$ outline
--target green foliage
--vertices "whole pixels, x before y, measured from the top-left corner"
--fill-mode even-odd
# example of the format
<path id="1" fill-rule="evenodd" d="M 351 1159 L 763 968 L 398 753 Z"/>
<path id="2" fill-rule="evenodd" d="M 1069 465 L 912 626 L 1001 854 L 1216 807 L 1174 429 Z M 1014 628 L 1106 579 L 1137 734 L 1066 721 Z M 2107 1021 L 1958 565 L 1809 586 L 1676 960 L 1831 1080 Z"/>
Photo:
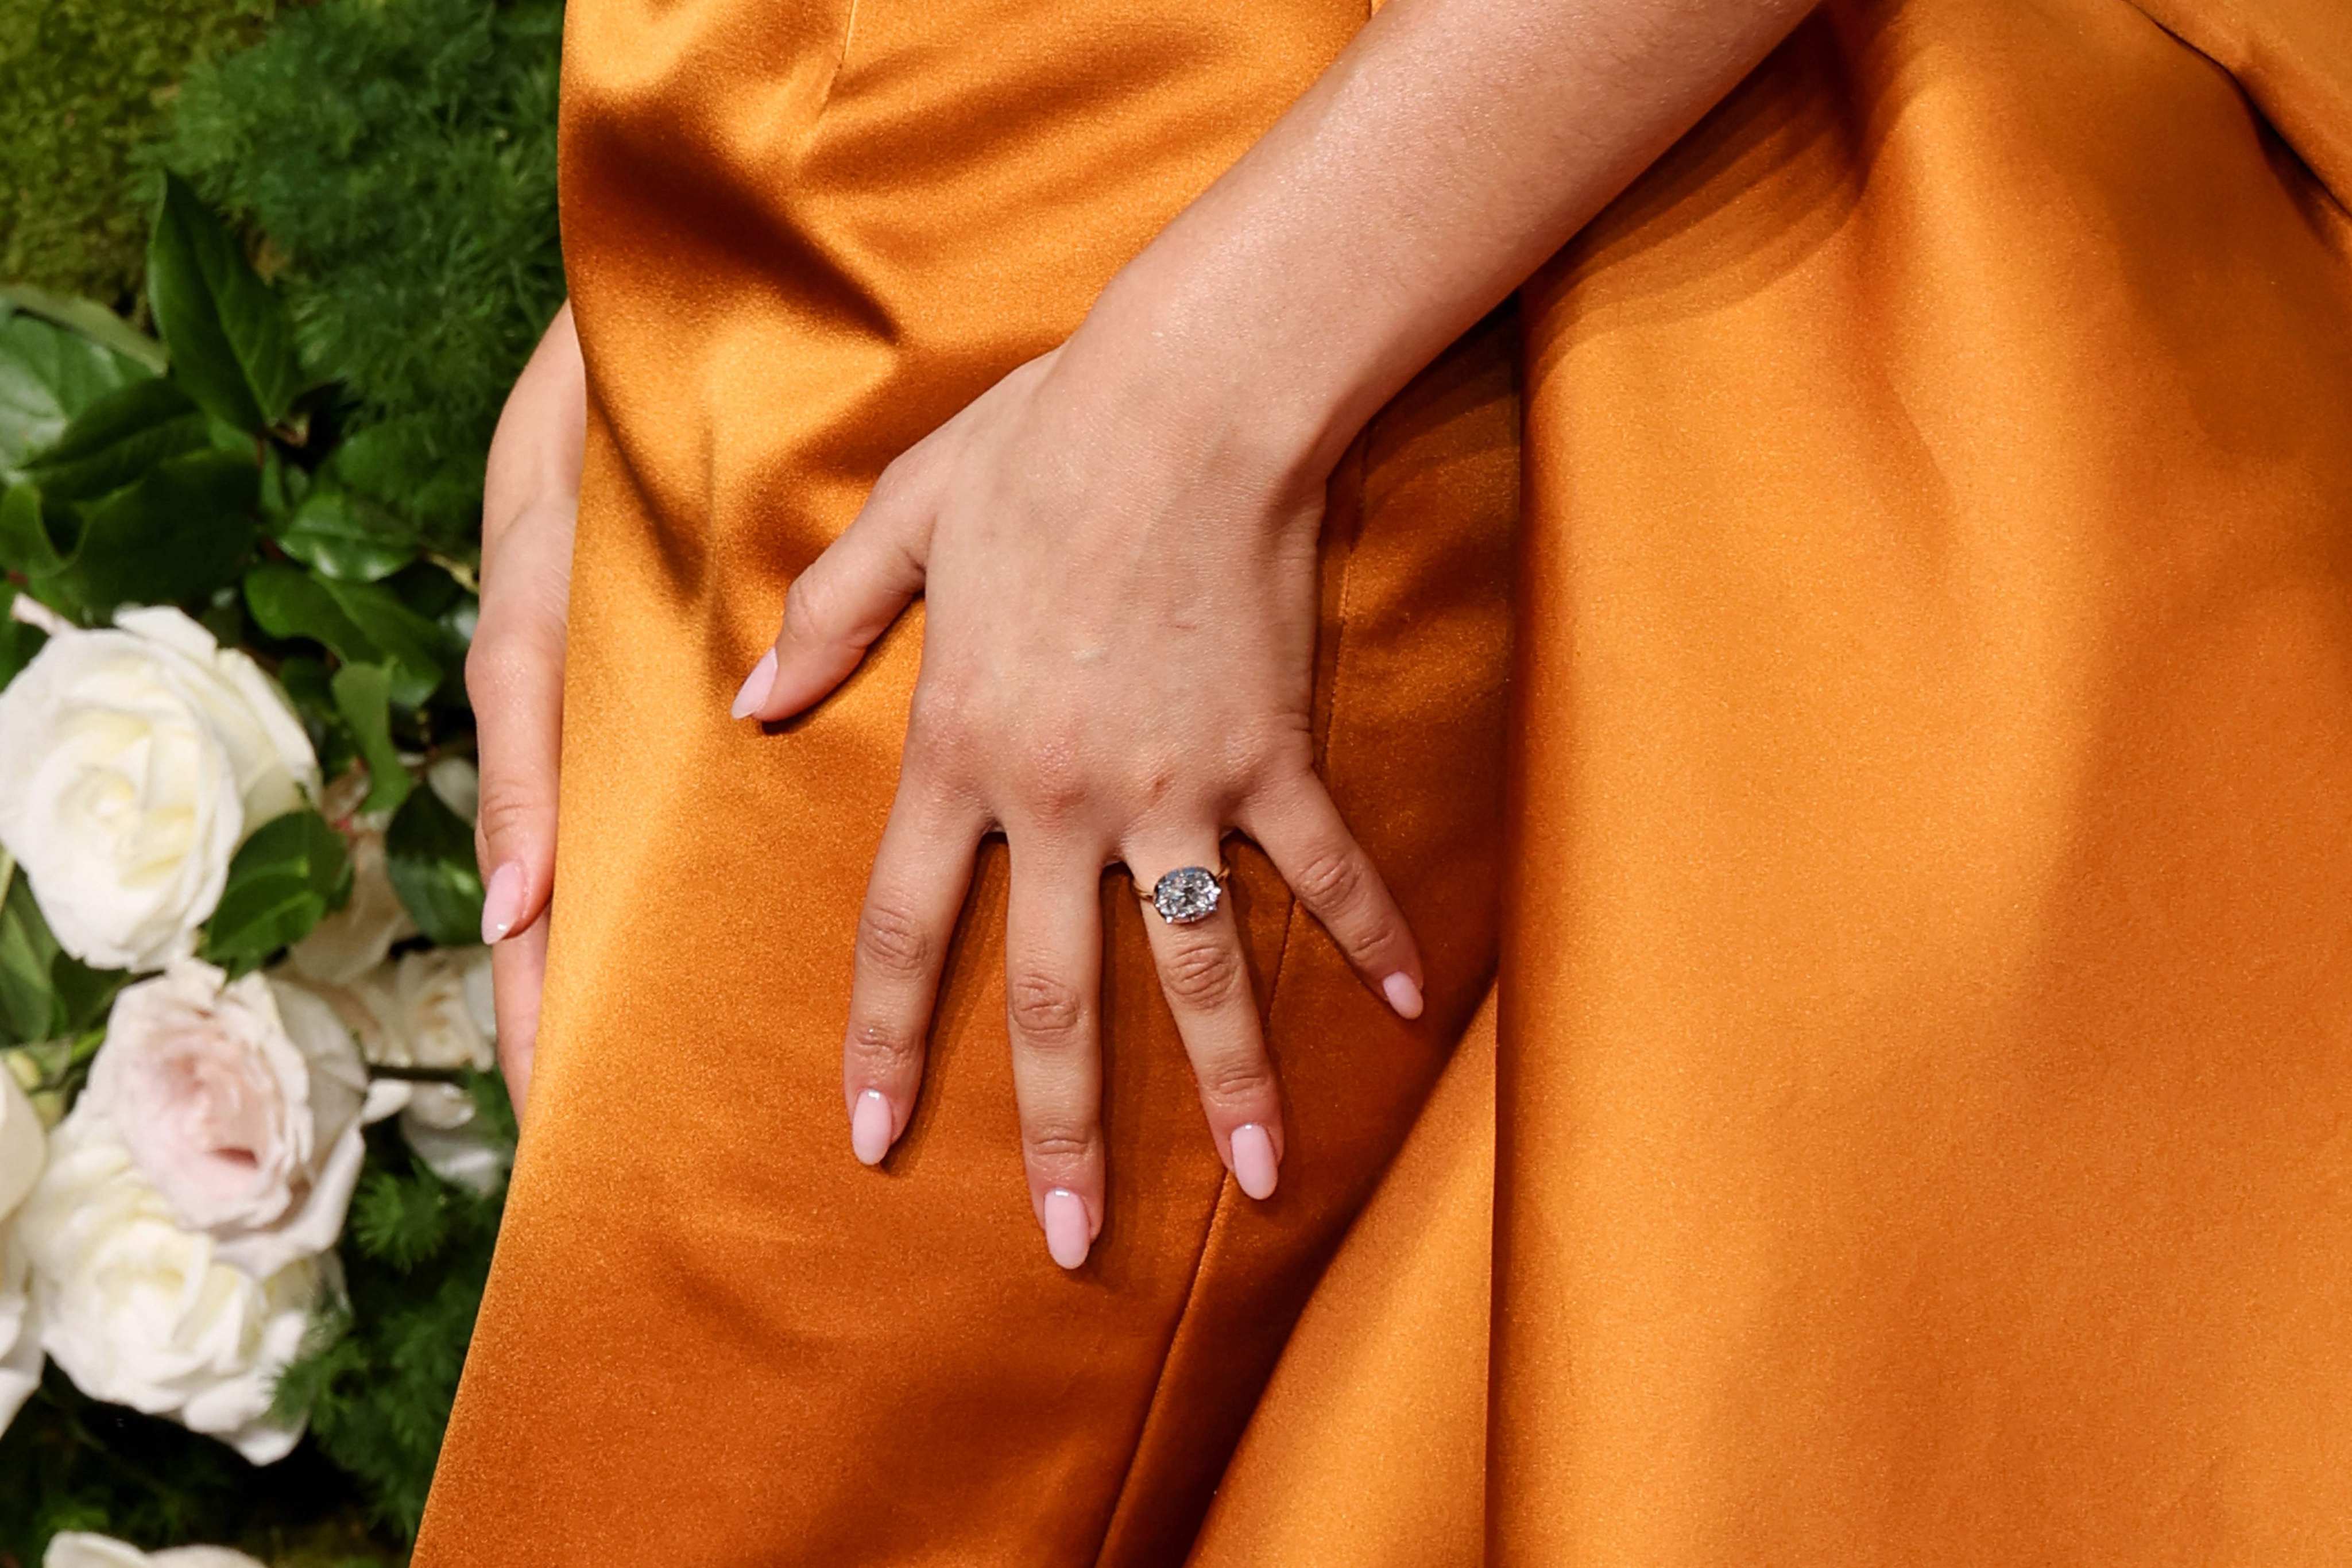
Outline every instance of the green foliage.
<path id="1" fill-rule="evenodd" d="M 386 870 L 391 882 L 424 935 L 439 945 L 460 945 L 480 940 L 484 890 L 475 854 L 472 831 L 431 789 L 414 791 L 394 816 L 386 832 Z"/>
<path id="2" fill-rule="evenodd" d="M 383 1130 L 372 1132 L 371 1167 L 355 1197 L 343 1246 L 350 1300 L 320 1315 L 307 1352 L 280 1377 L 278 1397 L 286 1410 L 308 1408 L 314 1442 L 334 1463 L 359 1480 L 380 1521 L 412 1540 L 417 1528 L 487 1276 L 504 1193 L 478 1196 L 438 1179 Z M 469 1086 L 493 1126 L 512 1126 L 512 1113 L 495 1075 L 469 1075 Z"/>
<path id="3" fill-rule="evenodd" d="M 71 418 L 105 395 L 152 372 L 128 357 L 83 334 L 0 303 L 0 477 L 14 478 L 29 455 L 58 441 Z"/>
<path id="4" fill-rule="evenodd" d="M 235 1543 L 278 1568 L 348 1568 L 360 1563 L 389 1568 L 405 1559 L 373 1539 L 348 1511 L 321 1511 L 320 1501 L 346 1495 L 350 1485 L 322 1455 L 306 1445 L 280 1464 L 256 1470 L 226 1447 L 170 1423 L 89 1399 L 52 1364 L 41 1387 L 0 1438 L 0 1563 L 37 1564 L 49 1535 L 65 1530 L 95 1530 L 152 1548 L 201 1542 Z"/>
<path id="5" fill-rule="evenodd" d="M 251 268 L 226 226 L 180 179 L 167 175 L 148 257 L 148 301 L 171 362 L 173 375 L 198 406 L 237 429 L 260 434 L 284 422 L 301 386 L 301 373 L 294 354 L 290 321 L 270 289 Z"/>
<path id="6" fill-rule="evenodd" d="M 226 644 L 251 642 L 272 661 L 329 769 L 360 758 L 370 768 L 369 810 L 401 808 L 413 789 L 401 752 L 465 730 L 471 721 L 456 681 L 474 613 L 473 596 L 445 566 L 419 559 L 415 530 L 361 488 L 360 478 L 389 486 L 404 445 L 397 423 L 334 444 L 331 424 L 314 428 L 290 348 L 287 309 L 184 183 L 167 180 L 150 256 L 166 371 L 156 376 L 137 336 L 79 311 L 52 310 L 87 332 L 0 308 L 0 459 L 19 476 L 0 494 L 0 567 L 16 577 L 0 593 L 25 592 L 85 624 L 103 621 L 122 604 L 175 604 L 202 619 Z M 243 849 L 205 940 L 206 955 L 232 967 L 252 967 L 299 937 L 342 898 L 337 837 L 315 817 L 270 824 Z M 470 866 L 448 866 L 446 825 L 412 813 L 398 887 L 426 932 L 443 941 L 468 896 L 478 916 L 479 889 Z M 0 666 L 12 675 L 37 649 L 38 633 L 15 627 L 0 634 Z"/>
<path id="7" fill-rule="evenodd" d="M 194 63 L 252 41 L 280 6 L 279 0 L 13 0 L 0 6 L 0 277 L 99 298 L 126 309 L 139 283 L 149 213 L 132 175 L 133 151 L 153 135 L 173 87 Z"/>
<path id="8" fill-rule="evenodd" d="M 0 852 L 0 1044 L 31 1043 L 63 1039 L 91 1028 L 102 1017 L 123 977 L 89 968 L 60 949 L 39 910 L 26 877 Z"/>
<path id="9" fill-rule="evenodd" d="M 221 900 L 205 930 L 205 956 L 231 969 L 252 968 L 308 934 L 329 914 L 349 900 L 353 876 L 342 837 L 315 810 L 301 810 L 278 817 L 255 831 L 232 859 Z"/>
<path id="10" fill-rule="evenodd" d="M 257 623 L 275 638 L 312 640 L 346 662 L 382 664 L 391 676 L 391 699 L 405 708 L 425 703 L 457 666 L 463 652 L 448 630 L 408 601 L 396 582 L 348 582 L 274 561 L 257 567 L 244 579 L 245 600 Z"/>
<path id="11" fill-rule="evenodd" d="M 391 674 L 383 664 L 348 664 L 333 674 L 329 685 L 336 709 L 352 733 L 367 767 L 372 787 L 361 808 L 369 813 L 395 811 L 409 796 L 415 781 L 399 758 L 391 732 Z"/>
<path id="12" fill-rule="evenodd" d="M 176 604 L 276 674 L 331 776 L 363 761 L 372 810 L 390 811 L 389 874 L 428 940 L 474 941 L 482 897 L 467 825 L 409 773 L 415 755 L 468 749 L 471 720 L 457 677 L 476 611 L 470 571 L 482 460 L 499 402 L 563 291 L 554 224 L 554 94 L 560 0 L 338 0 L 289 16 L 258 47 L 196 70 L 135 189 L 120 153 L 131 138 L 43 107 L 58 99 L 11 81 L 26 66 L 116 93 L 105 125 L 138 126 L 201 45 L 139 45 L 143 37 L 239 38 L 287 0 L 19 0 L 0 6 L 0 685 L 37 653 L 44 634 L 5 618 L 19 592 L 87 625 L 125 602 Z M 369 1129 L 368 1169 L 338 1249 L 347 1282 L 279 1386 L 285 1409 L 308 1408 L 311 1437 L 284 1463 L 256 1470 L 213 1439 L 82 1396 L 57 1371 L 0 1439 L 0 1568 L 35 1563 L 53 1531 L 93 1527 L 150 1547 L 217 1540 L 285 1568 L 394 1563 L 393 1538 L 413 1539 L 485 1281 L 503 1194 L 479 1197 L 433 1176 L 388 1122 Z M 20 875 L 0 855 L 0 1044 L 21 1042 L 43 1092 L 71 1098 L 123 976 L 90 970 L 60 952 Z M 350 895 L 343 840 L 313 810 L 266 823 L 238 852 L 202 950 L 236 968 L 265 964 Z M 26 204 L 53 190 L 93 246 L 69 267 L 27 264 Z M 514 1113 L 496 1076 L 464 1075 L 484 1135 L 512 1140 Z M 53 154 L 105 188 L 100 202 L 64 180 L 16 173 Z M 154 338 L 132 298 L 142 234 Z"/>
<path id="13" fill-rule="evenodd" d="M 340 486 L 405 519 L 432 549 L 459 555 L 468 549 L 488 438 L 506 392 L 564 293 L 555 220 L 555 98 L 561 8 L 557 0 L 328 0 L 312 10 L 288 16 L 258 47 L 196 70 L 184 85 L 161 158 L 208 197 L 266 235 L 293 308 L 299 340 L 309 369 L 345 388 L 352 423 L 378 436 L 387 461 L 351 465 Z"/>

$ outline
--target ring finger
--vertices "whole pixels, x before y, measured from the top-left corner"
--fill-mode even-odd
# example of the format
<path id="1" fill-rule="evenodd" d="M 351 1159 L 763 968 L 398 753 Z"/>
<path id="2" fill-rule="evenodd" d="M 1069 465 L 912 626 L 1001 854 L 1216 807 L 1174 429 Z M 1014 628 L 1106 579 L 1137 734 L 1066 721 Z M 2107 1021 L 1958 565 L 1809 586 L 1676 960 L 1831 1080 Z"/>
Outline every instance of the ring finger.
<path id="1" fill-rule="evenodd" d="M 1279 1096 L 1237 924 L 1226 904 L 1218 835 L 1210 830 L 1171 844 L 1156 842 L 1129 846 L 1123 857 L 1145 898 L 1144 918 L 1160 977 L 1189 1059 L 1219 1155 L 1242 1189 L 1252 1198 L 1264 1199 L 1275 1191 L 1283 1151 Z M 1182 867 L 1215 877 L 1213 901 L 1200 877 L 1192 878 L 1193 899 L 1173 898 L 1165 913 L 1150 896 L 1161 879 Z M 1184 919 L 1204 902 L 1212 905 L 1205 914 Z"/>

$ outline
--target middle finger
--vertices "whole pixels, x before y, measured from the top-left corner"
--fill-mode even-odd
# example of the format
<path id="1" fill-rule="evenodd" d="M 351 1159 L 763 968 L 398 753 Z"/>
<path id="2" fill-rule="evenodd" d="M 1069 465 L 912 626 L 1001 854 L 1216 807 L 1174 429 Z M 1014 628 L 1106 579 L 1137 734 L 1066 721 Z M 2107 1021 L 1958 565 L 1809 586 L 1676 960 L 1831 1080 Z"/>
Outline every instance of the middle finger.
<path id="1" fill-rule="evenodd" d="M 1100 853 L 1075 853 L 1069 841 L 1055 835 L 1009 829 L 1010 877 L 1006 932 L 1006 1005 L 1014 1092 L 1034 1210 L 1054 1260 L 1066 1270 L 1081 1266 L 1099 1231 L 1104 1212 L 1105 1164 L 1100 1125 L 1101 1067 L 1099 1030 L 1101 944 Z"/>

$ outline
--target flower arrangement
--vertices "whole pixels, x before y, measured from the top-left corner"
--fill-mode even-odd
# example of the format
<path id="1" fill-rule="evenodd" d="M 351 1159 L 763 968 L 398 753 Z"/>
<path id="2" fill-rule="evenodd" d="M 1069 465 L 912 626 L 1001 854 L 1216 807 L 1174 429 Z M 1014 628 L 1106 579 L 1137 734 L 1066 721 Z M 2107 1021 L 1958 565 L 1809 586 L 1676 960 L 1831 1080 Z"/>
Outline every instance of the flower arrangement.
<path id="1" fill-rule="evenodd" d="M 380 1562 L 414 1531 L 486 1269 L 514 1131 L 498 1079 L 473 833 L 472 726 L 457 677 L 476 607 L 469 565 L 374 498 L 368 428 L 346 432 L 343 391 L 306 373 L 287 308 L 221 219 L 179 180 L 166 178 L 147 256 L 152 338 L 99 308 L 22 289 L 0 291 L 0 1473 L 33 1485 L 0 1501 L 0 1564 L 244 1563 L 236 1551 L 176 1545 L 205 1535 L 267 1548 L 273 1561 Z M 251 1467 L 287 1468 L 294 1483 L 254 1485 Z M 173 1548 L 148 1558 L 116 1533 Z"/>

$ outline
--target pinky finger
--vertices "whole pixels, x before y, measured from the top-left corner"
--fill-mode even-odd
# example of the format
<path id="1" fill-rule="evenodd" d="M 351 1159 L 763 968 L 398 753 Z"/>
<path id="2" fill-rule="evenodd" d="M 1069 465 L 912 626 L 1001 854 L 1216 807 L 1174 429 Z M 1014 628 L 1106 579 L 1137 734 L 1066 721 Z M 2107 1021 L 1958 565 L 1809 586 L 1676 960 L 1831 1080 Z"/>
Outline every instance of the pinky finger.
<path id="1" fill-rule="evenodd" d="M 1237 825 L 1262 847 L 1308 911 L 1325 926 L 1355 969 L 1403 1019 L 1418 1019 L 1423 1009 L 1422 960 L 1405 919 L 1374 865 L 1349 830 L 1319 778 L 1308 772 L 1266 789 L 1235 812 Z"/>

